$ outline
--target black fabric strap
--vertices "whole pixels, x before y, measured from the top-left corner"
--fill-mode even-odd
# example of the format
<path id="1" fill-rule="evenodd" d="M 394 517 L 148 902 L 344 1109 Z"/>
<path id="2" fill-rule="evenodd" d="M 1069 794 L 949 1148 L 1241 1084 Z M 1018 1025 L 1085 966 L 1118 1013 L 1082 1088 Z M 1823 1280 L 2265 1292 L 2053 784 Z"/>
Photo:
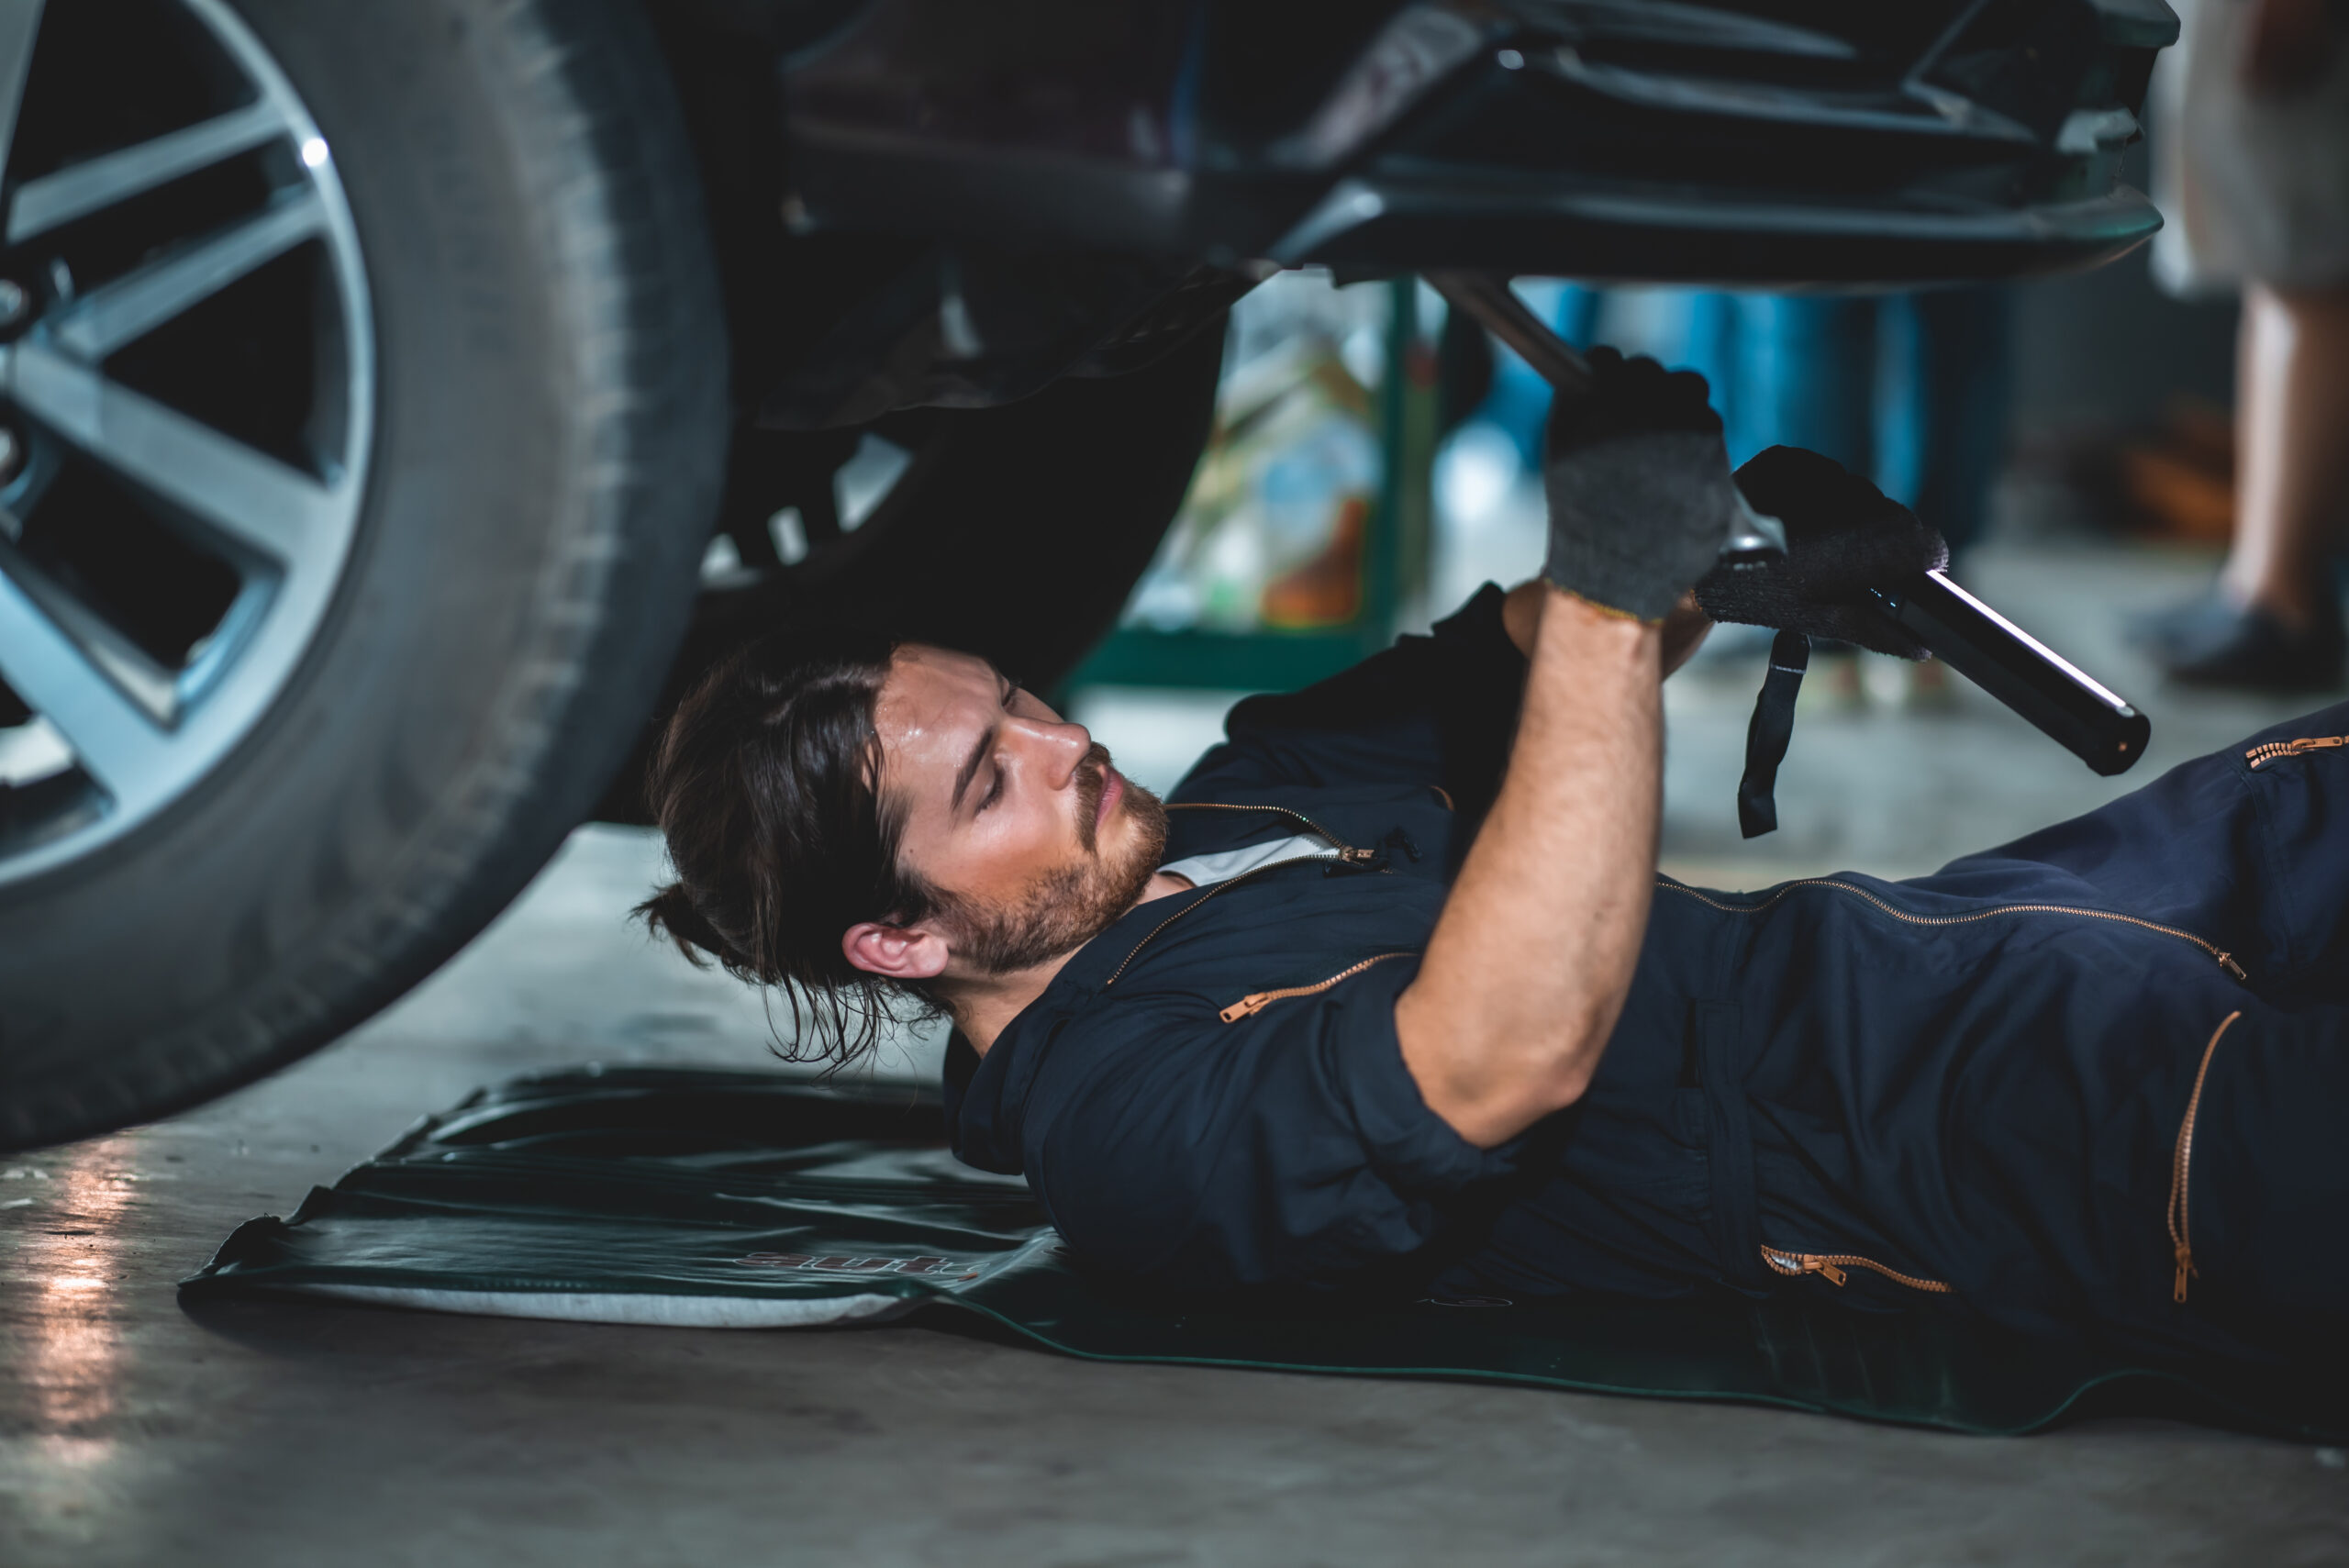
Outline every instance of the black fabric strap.
<path id="1" fill-rule="evenodd" d="M 1789 745 L 1798 694 L 1808 664 L 1809 639 L 1802 631 L 1780 630 L 1774 640 L 1769 665 L 1748 729 L 1745 768 L 1738 788 L 1738 812 L 1742 838 L 1749 839 L 1776 830 L 1777 824 L 1775 792 L 1777 771 Z"/>

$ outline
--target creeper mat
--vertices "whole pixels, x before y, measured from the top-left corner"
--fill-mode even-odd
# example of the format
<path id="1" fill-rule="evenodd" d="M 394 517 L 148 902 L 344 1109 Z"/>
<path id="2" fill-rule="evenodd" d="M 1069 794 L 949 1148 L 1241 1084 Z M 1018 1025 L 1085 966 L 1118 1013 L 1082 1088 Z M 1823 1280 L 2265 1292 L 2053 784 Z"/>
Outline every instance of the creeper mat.
<path id="1" fill-rule="evenodd" d="M 2349 1433 L 2349 1385 L 2210 1362 L 2176 1364 L 2016 1336 L 1946 1303 L 1898 1314 L 1853 1312 L 1790 1292 L 1756 1300 L 1728 1295 L 1661 1302 L 1603 1297 L 1438 1299 L 1420 1291 L 1168 1296 L 1090 1272 L 1059 1240 L 1022 1182 L 963 1168 L 944 1149 L 936 1092 L 903 1084 L 825 1085 L 775 1073 L 673 1068 L 583 1069 L 519 1078 L 419 1122 L 384 1152 L 308 1195 L 292 1218 L 249 1220 L 181 1288 L 185 1298 L 286 1293 L 454 1312 L 697 1327 L 807 1327 L 964 1313 L 1038 1345 L 1080 1357 L 1353 1374 L 1475 1380 L 1617 1395 L 1753 1403 L 1975 1433 L 2026 1433 L 2081 1410 L 2121 1408 L 2195 1416 L 2314 1440 Z"/>

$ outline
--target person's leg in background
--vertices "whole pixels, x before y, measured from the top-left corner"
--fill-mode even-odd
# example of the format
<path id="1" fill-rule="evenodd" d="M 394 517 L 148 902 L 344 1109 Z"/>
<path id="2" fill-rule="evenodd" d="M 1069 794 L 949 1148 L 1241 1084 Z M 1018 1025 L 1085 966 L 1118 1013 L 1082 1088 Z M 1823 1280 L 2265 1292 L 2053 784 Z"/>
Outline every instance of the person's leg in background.
<path id="1" fill-rule="evenodd" d="M 2172 676 L 2180 680 L 2281 689 L 2323 689 L 2339 681 L 2345 647 L 2334 564 L 2349 511 L 2349 291 L 2284 291 L 2254 283 L 2245 287 L 2238 348 L 2236 531 L 2212 600 L 2154 628 L 2152 649 Z"/>
<path id="2" fill-rule="evenodd" d="M 2332 573 L 2349 511 L 2349 455 L 2339 435 L 2349 417 L 2349 10 L 2317 0 L 2196 0 L 2179 5 L 2186 30 L 2158 66 L 2154 98 L 2155 195 L 2170 220 L 2154 248 L 2154 276 L 2167 291 L 2189 296 L 2240 288 L 2234 541 L 2215 587 L 2202 599 L 2141 621 L 2138 635 L 2174 679 L 2273 691 L 2326 689 L 2341 682 L 2344 650 L 2339 584 Z"/>
<path id="3" fill-rule="evenodd" d="M 2289 292 L 2254 284 L 2245 292 L 2239 377 L 2239 529 L 2221 580 L 2230 598 L 2262 608 L 2297 636 L 2329 628 L 2337 636 L 2341 612 L 2330 570 L 2349 503 L 2349 292 Z"/>
<path id="4" fill-rule="evenodd" d="M 2168 674 L 2183 682 L 2285 691 L 2328 689 L 2341 679 L 2345 640 L 2334 563 L 2349 517 L 2349 447 L 2339 436 L 2349 424 L 2349 290 L 2285 290 L 2246 284 L 2238 348 L 2236 523 L 2230 553 L 2212 591 L 2202 599 L 2143 622 L 2143 639 Z"/>

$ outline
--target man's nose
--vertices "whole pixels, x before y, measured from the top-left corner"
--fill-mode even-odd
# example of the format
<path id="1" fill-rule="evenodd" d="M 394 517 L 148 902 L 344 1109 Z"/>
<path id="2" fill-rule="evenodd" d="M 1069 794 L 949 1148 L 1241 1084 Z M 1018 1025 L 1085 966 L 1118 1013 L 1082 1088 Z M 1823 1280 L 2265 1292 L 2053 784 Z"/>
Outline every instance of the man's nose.
<path id="1" fill-rule="evenodd" d="M 1093 747 L 1089 732 L 1084 726 L 1070 721 L 1022 720 L 1022 727 L 1030 732 L 1040 760 L 1047 769 L 1046 781 L 1055 789 L 1070 788 L 1078 779 L 1082 763 Z"/>

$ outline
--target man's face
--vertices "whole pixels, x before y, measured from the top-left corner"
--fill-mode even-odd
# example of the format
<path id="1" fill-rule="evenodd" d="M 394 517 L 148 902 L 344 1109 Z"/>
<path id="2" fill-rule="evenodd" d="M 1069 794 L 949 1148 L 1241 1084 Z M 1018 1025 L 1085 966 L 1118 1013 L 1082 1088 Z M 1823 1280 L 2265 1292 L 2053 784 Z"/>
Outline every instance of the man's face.
<path id="1" fill-rule="evenodd" d="M 1021 970 L 1080 946 L 1134 905 L 1155 870 L 1165 835 L 1165 813 L 1154 796 L 1119 775 L 1084 728 L 1067 721 L 977 657 L 920 645 L 901 648 L 876 702 L 875 722 L 883 753 L 881 789 L 904 815 L 901 857 L 947 904 L 941 922 L 957 966 L 980 974 Z"/>

